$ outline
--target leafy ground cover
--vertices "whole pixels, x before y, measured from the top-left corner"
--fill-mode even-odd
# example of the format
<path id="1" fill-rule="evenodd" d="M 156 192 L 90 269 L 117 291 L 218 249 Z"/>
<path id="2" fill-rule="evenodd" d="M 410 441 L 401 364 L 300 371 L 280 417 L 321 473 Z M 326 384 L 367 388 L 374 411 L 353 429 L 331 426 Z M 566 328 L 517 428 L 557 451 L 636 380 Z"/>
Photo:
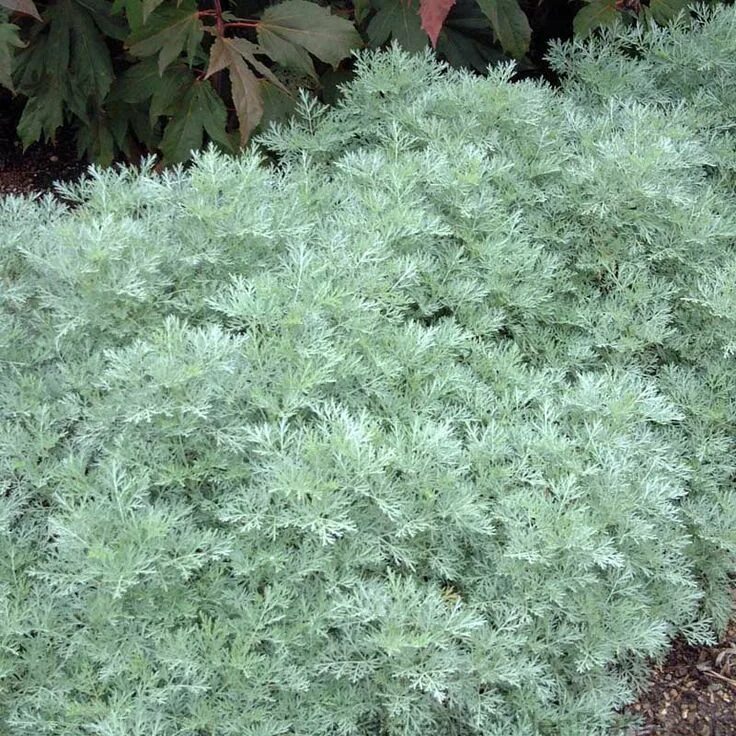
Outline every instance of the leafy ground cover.
<path id="1" fill-rule="evenodd" d="M 723 9 L 693 29 L 626 33 L 556 51 L 553 62 L 568 78 L 561 93 L 539 83 L 509 84 L 510 69 L 479 79 L 400 52 L 361 57 L 358 78 L 332 112 L 305 98 L 299 121 L 261 136 L 260 145 L 277 163 L 267 168 L 256 151 L 234 160 L 209 151 L 187 171 L 100 171 L 61 192 L 74 209 L 52 200 L 3 199 L 0 221 L 0 407 L 2 649 L 0 715 L 9 734 L 497 734 L 603 734 L 628 725 L 621 712 L 675 636 L 710 645 L 732 612 L 728 578 L 734 567 L 734 293 L 736 213 L 733 191 L 734 12 Z"/>

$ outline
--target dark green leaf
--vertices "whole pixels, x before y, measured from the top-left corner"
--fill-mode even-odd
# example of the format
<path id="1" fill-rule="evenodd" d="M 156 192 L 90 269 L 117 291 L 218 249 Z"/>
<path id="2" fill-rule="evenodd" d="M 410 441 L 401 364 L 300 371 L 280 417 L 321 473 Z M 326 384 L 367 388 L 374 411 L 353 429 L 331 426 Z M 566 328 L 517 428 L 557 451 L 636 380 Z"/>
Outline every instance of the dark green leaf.
<path id="1" fill-rule="evenodd" d="M 211 139 L 230 149 L 230 143 L 226 132 L 227 112 L 222 100 L 216 93 L 209 82 L 195 81 L 182 98 L 166 128 L 160 145 L 166 163 L 174 163 L 187 160 L 190 156 L 191 152 L 202 148 L 205 131 Z"/>
<path id="2" fill-rule="evenodd" d="M 579 11 L 576 15 L 573 22 L 574 31 L 576 35 L 583 37 L 587 36 L 595 28 L 612 24 L 616 19 L 618 15 L 615 0 L 593 0 Z"/>
<path id="3" fill-rule="evenodd" d="M 113 81 L 112 63 L 107 45 L 93 21 L 89 10 L 73 0 L 60 0 L 45 12 L 46 24 L 20 56 L 16 80 L 19 90 L 31 99 L 47 100 L 47 107 L 33 105 L 27 112 L 24 141 L 28 143 L 36 132 L 50 138 L 62 120 L 64 109 L 70 110 L 85 123 L 89 122 L 89 110 L 101 107 Z"/>
<path id="4" fill-rule="evenodd" d="M 194 81 L 194 76 L 191 70 L 185 66 L 180 64 L 168 68 L 159 79 L 159 84 L 155 87 L 150 101 L 149 114 L 150 123 L 154 124 L 157 118 L 161 116 L 174 114 L 177 102 Z"/>
<path id="5" fill-rule="evenodd" d="M 47 25 L 49 29 L 45 48 L 46 64 L 45 72 L 53 74 L 58 70 L 67 70 L 70 64 L 71 52 L 71 29 L 69 13 L 63 11 L 68 9 L 60 7 L 58 8 L 51 8 L 47 15 Z M 41 44 L 35 45 L 30 48 L 31 53 L 36 48 L 41 48 Z"/>
<path id="6" fill-rule="evenodd" d="M 355 21 L 358 23 L 362 23 L 368 16 L 372 8 L 372 3 L 368 0 L 354 0 L 353 4 Z"/>
<path id="7" fill-rule="evenodd" d="M 260 92 L 263 105 L 263 113 L 258 126 L 258 130 L 266 129 L 269 125 L 275 122 L 283 122 L 289 119 L 293 115 L 296 105 L 295 99 L 280 88 L 263 79 L 259 80 Z"/>
<path id="8" fill-rule="evenodd" d="M 155 59 L 149 58 L 130 66 L 119 76 L 115 94 L 123 101 L 129 103 L 137 103 L 142 102 L 150 98 L 158 87 L 162 80 L 162 76 L 158 72 L 158 68 Z M 166 72 L 163 77 L 167 76 Z"/>
<path id="9" fill-rule="evenodd" d="M 85 156 L 102 166 L 108 166 L 113 162 L 116 150 L 115 139 L 113 132 L 106 122 L 95 115 L 90 124 L 77 131 L 77 152 L 80 157 Z"/>
<path id="10" fill-rule="evenodd" d="M 679 13 L 686 9 L 690 4 L 690 0 L 650 0 L 648 10 L 654 20 L 661 24 L 665 24 L 677 17 Z"/>
<path id="11" fill-rule="evenodd" d="M 20 28 L 14 24 L 6 23 L 0 23 L 0 85 L 14 91 L 12 80 L 12 71 L 14 51 L 15 48 L 22 48 L 27 45 L 20 38 L 18 34 Z"/>
<path id="12" fill-rule="evenodd" d="M 76 0 L 77 4 L 88 10 L 94 22 L 104 35 L 119 41 L 124 40 L 128 34 L 128 26 L 125 19 L 116 17 L 112 14 L 112 8 L 107 0 Z"/>
<path id="13" fill-rule="evenodd" d="M 303 47 L 296 45 L 267 30 L 258 33 L 259 41 L 270 57 L 284 68 L 298 71 L 308 75 L 314 79 L 318 78 L 311 56 Z"/>
<path id="14" fill-rule="evenodd" d="M 198 15 L 196 3 L 191 0 L 182 4 L 182 8 L 160 7 L 140 30 L 129 37 L 126 44 L 132 54 L 141 57 L 145 57 L 157 54 L 160 74 L 186 50 L 188 61 L 192 63 L 203 36 L 203 27 Z"/>
<path id="15" fill-rule="evenodd" d="M 116 91 L 117 95 L 123 102 L 134 104 L 149 101 L 149 108 L 150 124 L 154 124 L 157 118 L 163 115 L 171 115 L 179 100 L 191 85 L 194 79 L 192 71 L 182 64 L 169 66 L 160 76 L 155 58 L 150 58 L 131 66 L 120 76 Z"/>
<path id="16" fill-rule="evenodd" d="M 414 2 L 405 2 L 405 0 L 376 0 L 377 11 L 367 26 L 366 32 L 372 45 L 378 47 L 385 43 L 391 38 L 395 38 L 406 51 L 416 52 L 426 48 L 428 39 L 427 34 L 422 28 L 417 6 Z"/>
<path id="17" fill-rule="evenodd" d="M 146 23 L 148 19 L 152 12 L 158 8 L 165 0 L 143 0 L 142 5 L 142 17 L 143 23 Z"/>
<path id="18" fill-rule="evenodd" d="M 124 14 L 126 20 L 132 32 L 138 32 L 144 24 L 143 19 L 143 8 L 141 0 L 114 0 L 111 9 L 111 14 Z"/>
<path id="19" fill-rule="evenodd" d="M 67 0 L 61 4 L 68 15 L 71 28 L 71 77 L 79 87 L 85 89 L 88 95 L 98 100 L 103 100 L 110 88 L 114 75 L 109 52 L 105 40 L 96 28 L 91 15 L 72 0 Z"/>
<path id="20" fill-rule="evenodd" d="M 60 85 L 49 85 L 37 90 L 34 95 L 29 98 L 24 108 L 17 130 L 24 148 L 39 140 L 43 137 L 47 140 L 52 140 L 57 130 L 64 123 L 64 103 L 63 90 Z"/>
<path id="21" fill-rule="evenodd" d="M 531 29 L 526 15 L 516 0 L 478 0 L 480 8 L 488 17 L 495 34 L 504 50 L 516 59 L 523 57 L 528 50 L 531 38 Z"/>
<path id="22" fill-rule="evenodd" d="M 463 26 L 449 23 L 444 26 L 439 38 L 437 50 L 447 61 L 450 65 L 456 68 L 471 68 L 481 73 L 485 73 L 490 64 L 497 63 L 506 59 L 505 55 L 495 46 L 463 31 Z"/>
<path id="23" fill-rule="evenodd" d="M 163 77 L 159 77 L 155 61 L 150 59 L 133 65 L 117 78 L 105 103 L 105 110 L 116 145 L 128 156 L 130 139 L 127 130 L 132 129 L 137 140 L 143 142 L 149 150 L 155 149 L 158 143 L 154 132 L 158 117 L 150 114 L 157 83 L 162 86 L 171 74 L 177 71 L 187 72 L 190 85 L 192 81 L 192 72 L 182 65 L 168 69 Z M 141 69 L 145 64 L 150 68 L 145 71 Z"/>
<path id="24" fill-rule="evenodd" d="M 329 105 L 335 105 L 342 95 L 341 86 L 353 80 L 355 77 L 353 70 L 347 69 L 340 69 L 334 70 L 330 69 L 320 77 L 320 97 L 322 101 Z"/>
<path id="25" fill-rule="evenodd" d="M 311 61 L 305 62 L 305 50 L 321 60 L 335 67 L 356 48 L 362 45 L 359 34 L 350 21 L 331 14 L 329 9 L 305 0 L 285 0 L 287 1 L 267 8 L 257 26 L 259 43 L 264 52 L 281 65 L 296 68 L 316 77 Z"/>

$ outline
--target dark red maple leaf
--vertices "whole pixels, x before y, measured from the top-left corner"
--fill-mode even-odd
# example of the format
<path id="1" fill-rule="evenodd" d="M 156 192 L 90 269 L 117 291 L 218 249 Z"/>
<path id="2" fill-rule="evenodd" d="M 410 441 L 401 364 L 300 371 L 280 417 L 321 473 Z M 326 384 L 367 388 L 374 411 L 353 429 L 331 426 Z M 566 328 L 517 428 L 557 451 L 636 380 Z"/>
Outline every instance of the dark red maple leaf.
<path id="1" fill-rule="evenodd" d="M 437 40 L 445 20 L 450 10 L 454 5 L 456 0 L 420 0 L 420 5 L 419 12 L 421 19 L 421 26 L 427 33 L 434 49 L 436 48 Z"/>

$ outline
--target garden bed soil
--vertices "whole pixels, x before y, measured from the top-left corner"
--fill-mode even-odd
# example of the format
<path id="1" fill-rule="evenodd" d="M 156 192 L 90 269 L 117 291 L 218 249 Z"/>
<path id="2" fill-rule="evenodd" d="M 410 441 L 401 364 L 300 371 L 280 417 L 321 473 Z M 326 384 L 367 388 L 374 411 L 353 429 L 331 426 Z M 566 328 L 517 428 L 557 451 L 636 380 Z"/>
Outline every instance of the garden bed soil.
<path id="1" fill-rule="evenodd" d="M 650 687 L 635 704 L 627 709 L 627 713 L 642 718 L 643 725 L 632 730 L 631 736 L 736 736 L 736 620 L 731 626 L 722 642 L 713 647 L 692 647 L 681 641 L 677 641 L 665 662 L 654 669 Z M 51 192 L 54 182 L 75 180 L 87 169 L 86 164 L 77 160 L 74 142 L 69 133 L 61 133 L 54 145 L 34 144 L 24 153 L 15 140 L 14 130 L 8 124 L 8 116 L 0 116 L 0 195 Z"/>
<path id="2" fill-rule="evenodd" d="M 55 181 L 70 181 L 79 177 L 87 169 L 87 164 L 77 160 L 75 141 L 68 131 L 61 130 L 54 145 L 42 144 L 33 144 L 25 152 L 16 137 L 15 127 L 17 118 L 17 111 L 10 96 L 0 92 L 0 196 L 26 194 L 51 191 Z"/>

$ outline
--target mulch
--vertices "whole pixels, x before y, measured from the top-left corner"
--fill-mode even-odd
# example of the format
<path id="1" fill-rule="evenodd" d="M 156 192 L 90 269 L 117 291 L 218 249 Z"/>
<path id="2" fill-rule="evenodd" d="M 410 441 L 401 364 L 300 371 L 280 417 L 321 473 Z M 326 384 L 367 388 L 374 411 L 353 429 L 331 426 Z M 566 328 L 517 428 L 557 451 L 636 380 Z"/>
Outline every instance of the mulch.
<path id="1" fill-rule="evenodd" d="M 634 705 L 627 709 L 627 713 L 643 718 L 643 726 L 631 731 L 631 736 L 736 736 L 736 622 L 734 620 L 719 645 L 711 647 L 693 647 L 680 640 L 675 643 L 665 662 L 654 669 L 649 688 Z"/>
<path id="2" fill-rule="evenodd" d="M 626 714 L 640 718 L 641 725 L 632 729 L 629 736 L 736 736 L 736 621 L 733 622 L 722 642 L 712 647 L 692 647 L 681 641 L 676 641 L 667 659 L 653 669 L 650 687 L 635 704 L 626 709 Z M 62 132 L 54 144 L 34 144 L 25 153 L 16 141 L 14 129 L 7 116 L 0 116 L 0 196 L 8 194 L 27 194 L 50 191 L 55 181 L 71 181 L 81 176 L 87 168 L 86 164 L 77 160 L 74 141 L 68 133 Z"/>

